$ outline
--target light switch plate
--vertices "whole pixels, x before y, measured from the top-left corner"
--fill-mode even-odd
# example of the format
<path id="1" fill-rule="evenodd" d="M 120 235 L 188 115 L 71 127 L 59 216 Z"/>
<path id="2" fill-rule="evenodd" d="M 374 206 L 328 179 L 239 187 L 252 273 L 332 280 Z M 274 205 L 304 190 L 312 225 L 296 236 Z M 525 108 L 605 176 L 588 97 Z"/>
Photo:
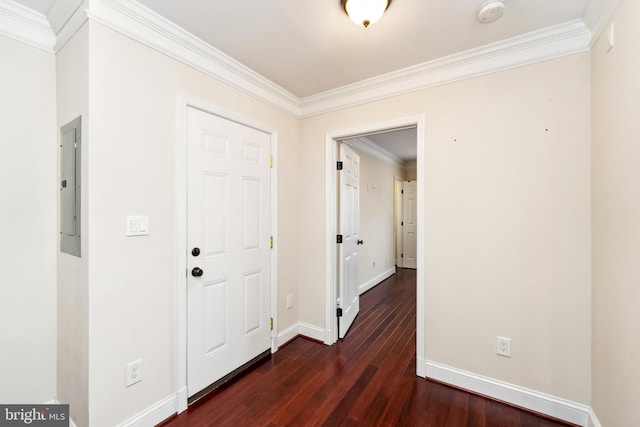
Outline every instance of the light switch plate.
<path id="1" fill-rule="evenodd" d="M 149 235 L 149 216 L 127 216 L 126 221 L 126 236 L 144 236 Z"/>

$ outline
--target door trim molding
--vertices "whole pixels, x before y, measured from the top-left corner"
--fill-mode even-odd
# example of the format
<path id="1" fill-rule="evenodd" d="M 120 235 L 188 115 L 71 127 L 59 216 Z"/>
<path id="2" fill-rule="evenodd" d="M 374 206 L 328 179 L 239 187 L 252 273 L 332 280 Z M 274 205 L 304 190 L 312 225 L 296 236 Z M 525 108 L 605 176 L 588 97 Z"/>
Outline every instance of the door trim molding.
<path id="1" fill-rule="evenodd" d="M 337 158 L 337 141 L 349 137 L 355 137 L 374 132 L 389 130 L 410 126 L 417 126 L 417 190 L 418 194 L 417 209 L 418 220 L 417 225 L 417 268 L 416 301 L 417 305 L 416 318 L 416 372 L 418 376 L 425 377 L 425 336 L 424 313 L 424 259 L 425 237 L 424 230 L 425 146 L 425 114 L 387 121 L 367 124 L 356 127 L 328 132 L 325 136 L 325 206 L 326 210 L 325 231 L 325 333 L 324 342 L 329 346 L 337 341 L 336 292 L 337 263 L 336 259 L 337 253 L 335 239 L 337 232 L 337 208 L 336 204 L 337 184 L 335 169 Z"/>
<path id="2" fill-rule="evenodd" d="M 178 95 L 177 118 L 175 187 L 176 201 L 176 212 L 177 250 L 176 254 L 177 312 L 177 352 L 176 356 L 177 364 L 176 368 L 177 382 L 177 412 L 181 413 L 188 408 L 187 375 L 187 267 L 186 255 L 187 249 L 187 109 L 191 107 L 266 133 L 270 135 L 270 150 L 274 160 L 273 166 L 270 171 L 271 191 L 271 200 L 277 203 L 271 203 L 271 234 L 274 239 L 274 246 L 271 252 L 271 296 L 270 307 L 273 320 L 273 329 L 271 333 L 271 351 L 275 352 L 277 348 L 276 332 L 277 328 L 277 279 L 278 275 L 277 264 L 277 245 L 278 241 L 277 218 L 278 213 L 277 206 L 278 195 L 277 164 L 278 133 L 276 129 L 247 117 L 188 94 L 183 93 Z"/>

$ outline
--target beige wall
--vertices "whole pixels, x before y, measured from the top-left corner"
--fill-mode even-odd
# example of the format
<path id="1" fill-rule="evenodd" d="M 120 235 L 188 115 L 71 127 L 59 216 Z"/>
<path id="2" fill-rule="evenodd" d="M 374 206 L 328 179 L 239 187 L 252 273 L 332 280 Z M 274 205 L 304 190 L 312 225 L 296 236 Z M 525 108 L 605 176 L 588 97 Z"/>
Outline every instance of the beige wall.
<path id="1" fill-rule="evenodd" d="M 602 425 L 608 427 L 640 426 L 640 407 L 637 399 L 640 394 L 640 336 L 637 331 L 640 320 L 640 79 L 640 32 L 640 3 L 635 0 L 624 0 L 611 21 L 615 27 L 615 46 L 607 53 L 608 26 L 592 49 L 592 86 L 593 96 L 592 133 L 592 149 L 593 281 L 593 348 L 592 359 L 593 395 L 592 406 Z"/>
<path id="2" fill-rule="evenodd" d="M 57 351 L 58 355 L 57 374 L 57 400 L 70 405 L 70 416 L 79 427 L 88 425 L 89 417 L 89 285 L 89 225 L 91 220 L 88 208 L 90 196 L 90 170 L 88 156 L 91 149 L 91 141 L 89 137 L 89 37 L 88 24 L 85 24 L 76 34 L 56 55 L 57 109 L 58 129 L 77 117 L 82 115 L 81 168 L 81 257 L 76 257 L 58 251 L 58 288 Z"/>
<path id="3" fill-rule="evenodd" d="M 301 283 L 301 320 L 319 326 L 324 324 L 324 307 L 317 301 L 324 301 L 324 153 L 325 133 L 424 113 L 426 122 L 425 187 L 425 215 L 424 219 L 426 359 L 582 403 L 590 402 L 590 145 L 590 54 L 580 54 L 428 89 L 303 120 L 302 184 L 300 238 L 309 243 L 299 265 L 307 280 Z M 512 358 L 506 359 L 495 355 L 496 334 L 512 338 Z"/>
<path id="4" fill-rule="evenodd" d="M 282 331 L 300 321 L 323 328 L 325 321 L 325 133 L 424 113 L 426 120 L 425 188 L 425 318 L 427 359 L 581 403 L 591 402 L 591 373 L 590 70 L 590 56 L 586 53 L 441 86 L 300 120 L 95 23 L 86 24 L 57 55 L 58 127 L 82 113 L 83 117 L 83 259 L 58 255 L 58 398 L 71 404 L 77 425 L 116 425 L 176 392 L 177 196 L 175 185 L 178 96 L 184 92 L 278 130 L 278 329 Z M 8 96 L 0 101 L 4 119 L 19 111 L 16 119 L 1 125 L 25 145 L 1 169 L 27 183 L 39 171 L 28 195 L 22 186 L 6 200 L 25 203 L 25 210 L 2 209 L 3 222 L 17 225 L 8 234 L 15 246 L 3 246 L 8 299 L 3 299 L 2 326 L 24 320 L 21 331 L 41 334 L 44 350 L 10 330 L 2 334 L 13 338 L 20 350 L 0 351 L 0 365 L 10 367 L 31 357 L 39 377 L 23 385 L 25 399 L 50 400 L 55 389 L 55 278 L 57 182 L 54 65 L 52 56 L 0 37 L 0 47 L 15 67 L 5 67 Z M 634 406 L 612 397 L 614 388 L 625 386 L 624 397 L 637 395 L 635 385 L 610 373 L 620 365 L 631 371 L 632 352 L 610 355 L 608 337 L 632 336 L 633 310 L 626 304 L 635 268 L 623 237 L 636 232 L 629 217 L 637 210 L 624 186 L 634 179 L 632 139 L 633 100 L 623 97 L 629 86 L 618 89 L 619 75 L 634 66 L 598 52 L 594 50 L 594 105 L 626 102 L 624 133 L 606 108 L 594 108 L 593 145 L 594 269 L 593 383 L 594 407 L 604 422 L 614 423 L 621 405 Z M 36 248 L 43 267 L 18 289 L 8 285 L 25 281 L 16 253 Z M 132 214 L 150 215 L 150 237 L 125 239 L 125 216 Z M 625 47 L 624 34 L 631 34 L 638 7 L 627 1 L 618 49 L 631 59 L 635 44 Z M 144 380 L 131 388 L 124 388 L 125 364 L 144 358 Z M 495 356 L 495 335 L 512 337 L 512 359 Z M 294 309 L 286 310 L 286 295 L 294 294 Z M 622 223 L 613 212 L 630 212 Z M 633 413 L 623 420 L 637 423 Z M 615 258 L 607 256 L 613 244 Z"/>
<path id="5" fill-rule="evenodd" d="M 409 181 L 413 181 L 417 180 L 417 169 L 416 162 L 414 161 L 410 161 L 405 167 L 405 180 Z"/>
<path id="6" fill-rule="evenodd" d="M 2 186 L 0 201 L 0 220 L 3 232 L 0 248 L 1 293 L 0 304 L 0 403 L 46 403 L 55 399 L 56 377 L 56 264 L 57 226 L 56 201 L 58 189 L 55 160 L 57 155 L 55 123 L 55 56 L 4 36 L 0 36 L 0 51 L 2 55 L 0 70 L 0 124 L 2 147 L 0 158 L 0 175 Z"/>
<path id="7" fill-rule="evenodd" d="M 286 310 L 286 295 L 293 294 L 298 299 L 297 268 L 301 246 L 296 231 L 298 222 L 299 162 L 300 125 L 297 119 L 254 98 L 102 26 L 92 22 L 90 26 L 90 128 L 89 177 L 91 194 L 89 199 L 90 233 L 90 424 L 95 427 L 116 425 L 176 392 L 177 264 L 177 226 L 176 209 L 178 198 L 176 189 L 178 100 L 181 93 L 188 94 L 273 128 L 278 132 L 278 279 L 278 326 L 280 331 L 298 321 L 297 309 Z M 149 237 L 126 238 L 124 234 L 126 215 L 149 215 Z M 124 384 L 125 364 L 139 358 L 143 359 L 144 379 L 128 389 Z"/>

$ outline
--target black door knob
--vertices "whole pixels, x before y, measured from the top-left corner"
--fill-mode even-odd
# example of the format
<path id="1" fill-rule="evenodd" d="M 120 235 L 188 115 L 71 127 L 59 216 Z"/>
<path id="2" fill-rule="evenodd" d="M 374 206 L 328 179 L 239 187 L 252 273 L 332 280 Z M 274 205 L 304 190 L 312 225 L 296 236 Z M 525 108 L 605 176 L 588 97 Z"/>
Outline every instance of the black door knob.
<path id="1" fill-rule="evenodd" d="M 191 273 L 193 277 L 199 277 L 203 275 L 203 270 L 198 267 L 194 267 L 196 268 L 193 268 Z"/>
<path id="2" fill-rule="evenodd" d="M 194 257 L 197 257 L 200 253 L 200 249 L 198 247 L 194 247 L 191 252 Z"/>
<path id="3" fill-rule="evenodd" d="M 357 245 L 362 245 L 364 243 L 363 240 L 357 240 Z"/>

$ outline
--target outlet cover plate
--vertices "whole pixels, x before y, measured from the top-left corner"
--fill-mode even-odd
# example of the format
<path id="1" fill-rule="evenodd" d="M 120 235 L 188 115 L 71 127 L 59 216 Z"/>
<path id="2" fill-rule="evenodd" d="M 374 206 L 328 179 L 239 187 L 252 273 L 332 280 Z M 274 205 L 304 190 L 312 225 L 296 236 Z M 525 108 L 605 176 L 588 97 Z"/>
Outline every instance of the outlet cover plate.
<path id="1" fill-rule="evenodd" d="M 510 344 L 511 339 L 509 338 L 497 336 L 497 345 L 496 354 L 502 356 L 507 357 L 511 357 L 511 351 L 510 347 L 511 343 Z"/>
<path id="2" fill-rule="evenodd" d="M 125 382 L 126 388 L 142 380 L 142 359 L 140 359 L 129 363 L 126 367 L 126 375 Z"/>

